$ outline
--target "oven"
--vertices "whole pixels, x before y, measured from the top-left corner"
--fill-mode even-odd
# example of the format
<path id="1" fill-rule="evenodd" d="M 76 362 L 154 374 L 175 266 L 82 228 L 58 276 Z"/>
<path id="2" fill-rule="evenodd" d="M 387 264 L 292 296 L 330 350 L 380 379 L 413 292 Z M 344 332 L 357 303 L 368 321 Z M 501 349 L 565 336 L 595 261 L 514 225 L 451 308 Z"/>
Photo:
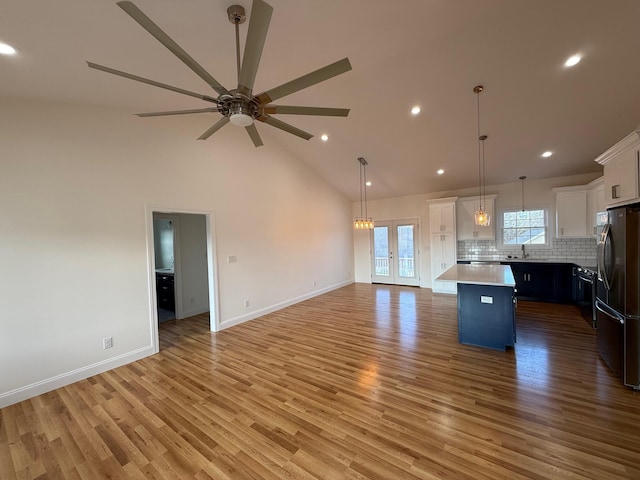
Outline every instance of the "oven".
<path id="1" fill-rule="evenodd" d="M 597 278 L 596 269 L 582 266 L 574 266 L 573 271 L 573 293 L 574 303 L 580 308 L 582 316 L 589 324 L 592 328 L 596 328 L 596 310 L 595 306 L 596 288 L 596 282 Z"/>

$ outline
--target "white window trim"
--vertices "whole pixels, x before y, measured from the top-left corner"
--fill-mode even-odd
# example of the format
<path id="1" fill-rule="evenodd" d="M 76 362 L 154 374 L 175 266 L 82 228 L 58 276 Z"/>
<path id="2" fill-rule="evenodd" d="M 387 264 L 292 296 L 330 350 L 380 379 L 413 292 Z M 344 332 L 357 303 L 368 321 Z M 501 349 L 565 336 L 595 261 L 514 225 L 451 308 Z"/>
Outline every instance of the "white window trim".
<path id="1" fill-rule="evenodd" d="M 554 219 L 555 211 L 552 205 L 546 204 L 540 205 L 525 205 L 525 210 L 544 210 L 545 214 L 545 218 L 546 236 L 544 244 L 525 244 L 527 250 L 544 250 L 553 248 L 552 241 L 555 234 L 553 217 Z M 522 210 L 522 206 L 514 206 L 512 207 L 500 208 L 496 210 L 497 214 L 496 223 L 497 246 L 501 249 L 513 249 L 520 248 L 521 244 L 503 244 L 504 237 L 503 233 L 504 227 L 503 221 L 505 212 L 509 212 Z"/>

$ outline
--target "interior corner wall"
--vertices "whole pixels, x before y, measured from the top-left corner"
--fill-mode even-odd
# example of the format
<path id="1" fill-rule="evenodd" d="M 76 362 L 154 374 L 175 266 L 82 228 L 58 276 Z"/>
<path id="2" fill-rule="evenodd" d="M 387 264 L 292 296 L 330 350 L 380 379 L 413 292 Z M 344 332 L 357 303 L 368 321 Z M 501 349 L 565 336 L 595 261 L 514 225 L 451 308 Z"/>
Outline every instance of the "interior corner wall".
<path id="1" fill-rule="evenodd" d="M 179 211 L 213 212 L 220 325 L 221 329 L 331 289 L 353 282 L 353 237 L 351 229 L 351 203 L 319 177 L 308 165 L 278 147 L 279 131 L 264 133 L 265 146 L 255 149 L 243 129 L 224 128 L 206 142 L 193 140 L 211 124 L 211 115 L 191 116 L 187 118 L 139 119 L 127 111 L 22 100 L 0 99 L 0 219 L 0 263 L 4 267 L 0 282 L 0 369 L 0 407 L 152 354 L 152 302 L 147 249 L 146 208 L 158 205 Z M 113 337 L 113 348 L 103 350 L 103 338 Z M 236 256 L 237 262 L 227 263 L 228 256 Z"/>

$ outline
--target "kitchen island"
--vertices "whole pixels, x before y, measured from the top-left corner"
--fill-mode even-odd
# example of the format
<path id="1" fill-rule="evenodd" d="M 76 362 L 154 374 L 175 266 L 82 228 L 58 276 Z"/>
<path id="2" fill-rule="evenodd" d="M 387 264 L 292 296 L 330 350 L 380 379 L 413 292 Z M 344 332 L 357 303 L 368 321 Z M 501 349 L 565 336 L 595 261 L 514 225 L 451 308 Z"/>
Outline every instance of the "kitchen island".
<path id="1" fill-rule="evenodd" d="M 510 266 L 505 265 L 467 265 L 459 264 L 453 266 L 436 278 L 442 281 L 449 281 L 457 283 L 458 323 L 459 343 L 474 345 L 490 348 L 504 350 L 509 346 L 514 346 L 516 339 L 515 312 L 515 280 Z"/>

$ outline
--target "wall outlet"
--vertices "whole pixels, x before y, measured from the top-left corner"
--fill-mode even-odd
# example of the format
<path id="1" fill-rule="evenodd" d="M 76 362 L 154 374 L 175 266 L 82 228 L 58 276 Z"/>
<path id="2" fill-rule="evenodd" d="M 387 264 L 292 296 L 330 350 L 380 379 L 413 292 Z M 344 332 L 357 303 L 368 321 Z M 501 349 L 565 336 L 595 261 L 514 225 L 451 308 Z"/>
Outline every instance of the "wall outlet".
<path id="1" fill-rule="evenodd" d="M 315 280 L 313 283 L 314 288 L 315 286 L 316 288 L 317 283 Z"/>
<path id="2" fill-rule="evenodd" d="M 195 303 L 195 297 L 190 297 L 190 303 L 193 304 Z"/>
<path id="3" fill-rule="evenodd" d="M 250 306 L 250 301 L 247 299 L 245 299 L 244 302 L 244 307 L 247 308 Z"/>
<path id="4" fill-rule="evenodd" d="M 237 256 L 235 255 L 231 255 L 227 256 L 227 262 L 230 263 L 236 263 L 237 261 Z"/>
<path id="5" fill-rule="evenodd" d="M 103 349 L 108 349 L 113 347 L 113 339 L 112 337 L 108 337 L 103 339 Z"/>

